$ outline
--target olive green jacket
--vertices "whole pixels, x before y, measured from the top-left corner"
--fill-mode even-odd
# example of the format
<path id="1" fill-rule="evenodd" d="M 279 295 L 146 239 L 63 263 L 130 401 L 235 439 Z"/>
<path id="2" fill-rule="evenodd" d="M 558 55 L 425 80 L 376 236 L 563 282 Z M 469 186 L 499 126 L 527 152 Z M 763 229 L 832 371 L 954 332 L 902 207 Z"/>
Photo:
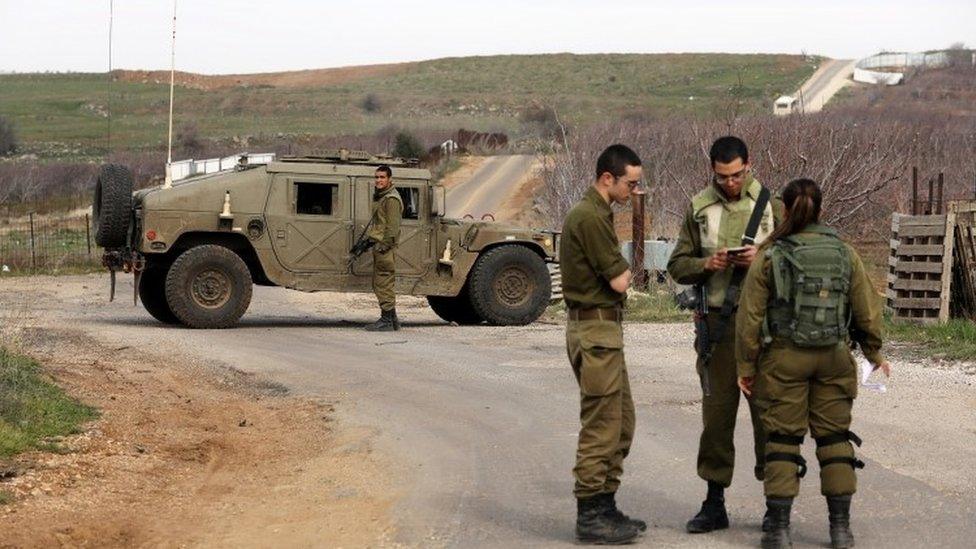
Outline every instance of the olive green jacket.
<path id="1" fill-rule="evenodd" d="M 368 238 L 388 249 L 394 248 L 399 237 L 403 206 L 400 196 L 392 184 L 387 189 L 379 193 L 374 193 L 374 198 L 372 206 L 372 213 L 371 226 L 367 234 Z"/>
<path id="2" fill-rule="evenodd" d="M 761 190 L 761 184 L 751 177 L 743 186 L 742 198 L 730 202 L 721 190 L 713 183 L 699 193 L 692 199 L 681 226 L 677 243 L 668 261 L 667 270 L 671 277 L 680 284 L 694 285 L 701 284 L 706 286 L 709 307 L 722 307 L 726 291 L 731 282 L 734 267 L 716 272 L 705 271 L 705 264 L 708 257 L 720 249 L 740 246 L 742 237 L 751 216 L 753 206 Z M 765 214 L 757 232 L 757 244 L 783 221 L 784 205 L 778 197 L 772 197 L 767 207 L 770 212 Z M 720 228 L 713 228 L 716 219 Z"/>
<path id="3" fill-rule="evenodd" d="M 590 187 L 579 202 L 570 210 L 565 219 L 560 240 L 559 258 L 564 299 L 567 306 L 573 308 L 611 307 L 619 304 L 625 300 L 626 294 L 619 293 L 611 288 L 610 281 L 629 269 L 629 264 L 621 254 L 619 242 L 613 227 L 613 213 L 611 207 L 595 188 Z"/>
<path id="4" fill-rule="evenodd" d="M 735 323 L 737 372 L 739 377 L 754 377 L 763 346 L 763 326 L 770 297 L 770 259 L 763 253 L 753 262 L 744 281 Z M 882 346 L 882 325 L 881 302 L 866 273 L 862 260 L 851 245 L 846 245 L 850 253 L 852 269 L 849 297 L 852 325 L 864 333 L 864 339 L 861 348 L 866 358 L 873 364 L 879 365 L 883 360 L 880 350 Z M 767 244 L 761 248 L 762 252 L 769 248 Z"/>

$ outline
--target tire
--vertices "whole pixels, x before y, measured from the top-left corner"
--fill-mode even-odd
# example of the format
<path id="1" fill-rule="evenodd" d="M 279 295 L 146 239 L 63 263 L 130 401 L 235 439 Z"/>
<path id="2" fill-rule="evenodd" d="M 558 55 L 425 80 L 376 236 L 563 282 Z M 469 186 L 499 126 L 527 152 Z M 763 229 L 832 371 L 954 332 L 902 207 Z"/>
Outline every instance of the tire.
<path id="1" fill-rule="evenodd" d="M 467 286 L 467 284 L 457 296 L 427 296 L 428 302 L 431 308 L 439 317 L 448 322 L 452 322 L 462 325 L 474 325 L 482 323 L 485 320 L 475 311 L 471 301 Z"/>
<path id="2" fill-rule="evenodd" d="M 248 308 L 252 294 L 252 279 L 247 266 L 239 256 L 227 248 L 217 245 L 200 245 L 183 252 L 171 266 L 166 276 L 165 287 L 166 300 L 174 315 L 185 325 L 192 328 L 225 328 L 233 326 Z"/>
<path id="3" fill-rule="evenodd" d="M 95 187 L 92 219 L 96 243 L 103 248 L 120 248 L 126 246 L 132 213 L 132 205 L 133 175 L 127 167 L 115 164 L 102 165 Z"/>
<path id="4" fill-rule="evenodd" d="M 147 312 L 157 320 L 165 324 L 178 324 L 180 321 L 173 312 L 166 299 L 165 288 L 166 277 L 169 270 L 169 265 L 148 265 L 141 275 L 138 292 L 139 298 Z"/>
<path id="5" fill-rule="evenodd" d="M 540 317 L 549 303 L 551 292 L 551 279 L 543 259 L 529 248 L 518 245 L 505 245 L 482 253 L 472 269 L 469 281 L 471 302 L 477 314 L 493 325 L 524 325 L 532 322 Z"/>

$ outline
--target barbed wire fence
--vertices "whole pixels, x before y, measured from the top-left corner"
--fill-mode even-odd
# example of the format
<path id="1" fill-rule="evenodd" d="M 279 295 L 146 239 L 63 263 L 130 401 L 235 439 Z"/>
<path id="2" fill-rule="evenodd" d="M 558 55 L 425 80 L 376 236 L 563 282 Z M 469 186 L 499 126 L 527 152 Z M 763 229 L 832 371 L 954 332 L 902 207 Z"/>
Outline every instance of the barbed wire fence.
<path id="1" fill-rule="evenodd" d="M 0 276 L 45 272 L 57 272 L 65 270 L 80 270 L 98 267 L 101 262 L 101 253 L 95 244 L 89 213 L 83 217 L 63 218 L 40 216 L 32 213 L 23 218 L 12 220 L 0 220 Z"/>

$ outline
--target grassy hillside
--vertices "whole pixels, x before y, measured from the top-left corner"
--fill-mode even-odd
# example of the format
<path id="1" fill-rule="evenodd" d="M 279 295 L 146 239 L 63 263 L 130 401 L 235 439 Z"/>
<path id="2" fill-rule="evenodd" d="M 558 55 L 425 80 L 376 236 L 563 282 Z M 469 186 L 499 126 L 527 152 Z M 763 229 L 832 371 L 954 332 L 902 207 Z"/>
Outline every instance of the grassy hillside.
<path id="1" fill-rule="evenodd" d="M 519 131 L 519 115 L 531 104 L 551 104 L 570 122 L 677 111 L 709 115 L 727 108 L 733 98 L 741 99 L 745 111 L 766 110 L 778 94 L 791 92 L 815 70 L 814 64 L 800 56 L 707 54 L 615 55 L 556 55 L 451 58 L 407 64 L 261 75 L 210 76 L 180 75 L 181 86 L 176 91 L 176 127 L 192 122 L 204 139 L 251 135 L 300 134 L 332 135 L 369 134 L 393 123 L 413 128 Z M 14 122 L 24 149 L 47 157 L 97 155 L 104 151 L 108 108 L 111 104 L 113 141 L 128 149 L 155 147 L 165 142 L 168 90 L 166 74 L 139 72 L 116 72 L 110 96 L 106 74 L 30 74 L 0 75 L 0 113 Z M 364 100 L 372 94 L 375 108 L 363 108 Z"/>

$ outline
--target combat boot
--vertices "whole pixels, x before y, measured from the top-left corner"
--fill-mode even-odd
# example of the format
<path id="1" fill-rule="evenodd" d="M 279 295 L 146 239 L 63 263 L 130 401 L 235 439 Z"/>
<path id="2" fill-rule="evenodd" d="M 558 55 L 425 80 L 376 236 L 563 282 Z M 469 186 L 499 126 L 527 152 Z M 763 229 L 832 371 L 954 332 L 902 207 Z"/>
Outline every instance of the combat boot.
<path id="1" fill-rule="evenodd" d="M 611 516 L 610 509 L 607 498 L 603 495 L 577 499 L 577 505 L 576 540 L 580 543 L 602 545 L 620 545 L 632 543 L 639 537 L 640 533 L 635 525 L 629 522 L 620 522 Z"/>
<path id="2" fill-rule="evenodd" d="M 724 502 L 724 488 L 715 482 L 709 481 L 707 495 L 698 514 L 686 524 L 686 530 L 690 533 L 705 533 L 717 530 L 729 528 L 729 521 L 727 512 Z"/>
<path id="3" fill-rule="evenodd" d="M 852 495 L 845 495 L 843 496 L 827 496 L 828 513 L 830 526 L 829 529 L 831 541 L 831 547 L 834 549 L 845 549 L 855 546 L 854 538 L 850 528 L 850 510 Z"/>
<path id="4" fill-rule="evenodd" d="M 389 311 L 381 311 L 381 315 L 379 319 L 372 324 L 366 326 L 364 330 L 371 331 L 395 331 L 399 329 L 399 322 L 394 309 Z"/>
<path id="5" fill-rule="evenodd" d="M 607 499 L 607 515 L 619 523 L 631 524 L 641 533 L 646 532 L 647 526 L 645 521 L 638 519 L 631 518 L 618 509 L 615 500 L 615 493 L 610 493 L 601 495 Z"/>
<path id="6" fill-rule="evenodd" d="M 770 517 L 770 530 L 764 533 L 761 539 L 761 545 L 762 549 L 783 549 L 792 548 L 792 544 L 790 532 L 790 515 L 793 498 L 767 498 L 767 511 Z"/>

